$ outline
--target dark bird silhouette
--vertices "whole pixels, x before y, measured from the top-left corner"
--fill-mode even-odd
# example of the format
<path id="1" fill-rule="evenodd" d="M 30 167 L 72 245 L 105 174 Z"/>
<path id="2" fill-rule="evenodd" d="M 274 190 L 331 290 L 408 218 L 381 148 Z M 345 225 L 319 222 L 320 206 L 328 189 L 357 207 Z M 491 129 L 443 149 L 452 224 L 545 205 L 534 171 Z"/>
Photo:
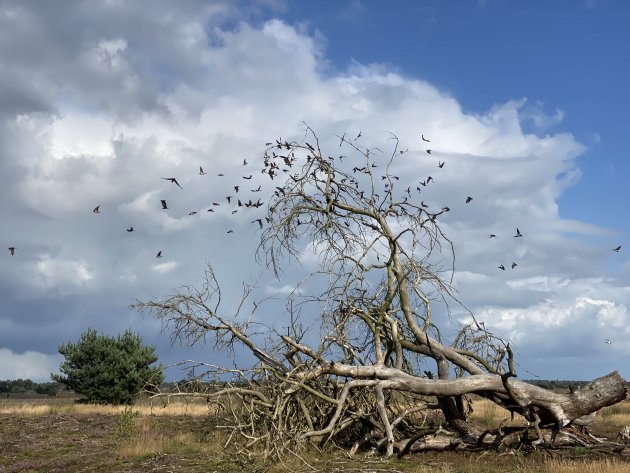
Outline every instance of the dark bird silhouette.
<path id="1" fill-rule="evenodd" d="M 204 171 L 202 167 L 200 165 L 199 170 L 199 175 L 205 175 L 208 173 L 204 172 Z"/>
<path id="2" fill-rule="evenodd" d="M 445 163 L 446 162 L 439 162 L 438 166 L 439 168 L 443 168 Z"/>
<path id="3" fill-rule="evenodd" d="M 211 208 L 206 211 L 208 212 L 214 212 L 215 210 Z"/>
<path id="4" fill-rule="evenodd" d="M 191 216 L 197 214 L 197 211 L 192 211 L 191 213 L 190 211 L 188 215 Z"/>
<path id="5" fill-rule="evenodd" d="M 496 234 L 491 234 L 490 233 L 489 238 L 496 238 Z"/>
<path id="6" fill-rule="evenodd" d="M 517 227 L 516 230 L 516 235 L 514 235 L 514 238 L 520 237 L 524 237 L 523 236 L 519 229 Z"/>
<path id="7" fill-rule="evenodd" d="M 246 166 L 248 164 L 246 159 L 244 159 L 243 162 L 243 166 Z"/>
<path id="8" fill-rule="evenodd" d="M 234 186 L 235 192 L 238 193 L 240 186 Z"/>
<path id="9" fill-rule="evenodd" d="M 619 252 L 621 248 L 621 245 L 617 246 L 617 247 L 612 249 L 612 251 L 617 252 Z"/>
<path id="10" fill-rule="evenodd" d="M 213 202 L 212 205 L 215 206 L 220 206 L 220 203 L 216 202 Z"/>
<path id="11" fill-rule="evenodd" d="M 426 153 L 429 154 L 431 154 L 431 149 L 426 149 Z"/>
<path id="12" fill-rule="evenodd" d="M 468 196 L 466 199 L 466 204 L 470 203 L 473 199 L 472 197 Z"/>
<path id="13" fill-rule="evenodd" d="M 161 178 L 161 179 L 169 181 L 172 183 L 176 184 L 179 188 L 183 190 L 183 189 L 179 183 L 178 182 L 176 178 Z"/>
<path id="14" fill-rule="evenodd" d="M 100 205 L 99 205 L 93 209 L 93 213 L 100 213 Z"/>
<path id="15" fill-rule="evenodd" d="M 442 207 L 442 211 L 445 212 L 449 212 L 450 210 L 451 209 L 447 206 L 443 206 L 445 207 Z"/>
<path id="16" fill-rule="evenodd" d="M 15 252 L 15 250 L 18 248 L 11 246 L 13 247 L 9 247 L 8 249 L 10 252 L 11 256 L 14 256 Z"/>
<path id="17" fill-rule="evenodd" d="M 422 141 L 429 142 L 431 141 L 427 139 L 422 135 L 421 134 Z"/>
<path id="18" fill-rule="evenodd" d="M 518 267 L 518 264 L 514 262 L 512 262 L 511 267 L 511 269 L 514 269 L 517 265 Z"/>
<path id="19" fill-rule="evenodd" d="M 229 205 L 231 202 L 231 200 L 232 196 L 227 196 L 226 198 Z"/>
<path id="20" fill-rule="evenodd" d="M 503 264 L 502 264 L 498 266 L 498 268 L 504 271 L 505 271 L 505 268 Z"/>
<path id="21" fill-rule="evenodd" d="M 426 180 L 427 185 L 430 182 L 434 182 L 434 179 L 430 176 L 428 176 Z"/>
<path id="22" fill-rule="evenodd" d="M 161 200 L 162 209 L 164 210 L 168 209 L 168 208 L 166 200 Z"/>
<path id="23" fill-rule="evenodd" d="M 162 256 L 162 250 L 161 250 L 157 253 L 156 258 L 161 258 Z"/>
<path id="24" fill-rule="evenodd" d="M 223 177 L 225 175 L 221 173 L 220 173 L 216 175 L 219 177 Z"/>
<path id="25" fill-rule="evenodd" d="M 232 215 L 238 212 L 238 209 L 236 209 L 231 212 Z"/>
<path id="26" fill-rule="evenodd" d="M 612 342 L 610 339 L 606 339 L 604 340 L 606 344 L 611 344 Z"/>
<path id="27" fill-rule="evenodd" d="M 227 231 L 227 234 L 233 233 L 234 231 L 235 230 L 231 230 Z"/>
<path id="28" fill-rule="evenodd" d="M 425 201 L 421 201 L 421 205 L 423 208 L 427 208 L 429 207 L 428 205 L 423 202 Z"/>
<path id="29" fill-rule="evenodd" d="M 133 226 L 127 229 L 125 230 L 128 232 L 133 232 L 134 230 Z"/>
<path id="30" fill-rule="evenodd" d="M 256 189 L 252 189 L 249 191 L 254 192 L 260 192 L 261 190 L 261 185 L 258 185 L 260 186 Z"/>
<path id="31" fill-rule="evenodd" d="M 243 179 L 249 180 L 252 179 L 252 175 L 248 175 L 250 176 L 243 176 Z"/>
<path id="32" fill-rule="evenodd" d="M 262 219 L 261 218 L 254 220 L 249 223 L 253 223 L 258 222 L 260 229 L 264 228 L 263 227 Z"/>

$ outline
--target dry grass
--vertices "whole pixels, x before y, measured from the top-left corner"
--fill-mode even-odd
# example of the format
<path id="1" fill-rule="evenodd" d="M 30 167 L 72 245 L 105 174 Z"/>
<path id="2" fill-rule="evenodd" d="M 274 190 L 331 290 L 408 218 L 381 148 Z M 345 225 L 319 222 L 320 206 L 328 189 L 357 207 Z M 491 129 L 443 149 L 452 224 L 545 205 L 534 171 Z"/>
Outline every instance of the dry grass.
<path id="1" fill-rule="evenodd" d="M 124 410 L 124 406 L 117 406 L 94 404 L 81 404 L 72 399 L 56 399 L 0 399 L 0 414 L 8 414 L 24 416 L 69 415 L 120 415 Z M 199 400 L 187 401 L 183 399 L 179 399 L 166 404 L 159 401 L 152 402 L 145 400 L 135 403 L 133 409 L 141 415 L 170 416 L 188 415 L 193 416 L 204 416 L 216 412 L 216 406 Z"/>
<path id="2" fill-rule="evenodd" d="M 546 473 L 628 473 L 630 470 L 630 464 L 611 459 L 602 459 L 595 461 L 589 460 L 585 461 L 575 460 L 553 460 L 545 465 L 542 471 Z"/>

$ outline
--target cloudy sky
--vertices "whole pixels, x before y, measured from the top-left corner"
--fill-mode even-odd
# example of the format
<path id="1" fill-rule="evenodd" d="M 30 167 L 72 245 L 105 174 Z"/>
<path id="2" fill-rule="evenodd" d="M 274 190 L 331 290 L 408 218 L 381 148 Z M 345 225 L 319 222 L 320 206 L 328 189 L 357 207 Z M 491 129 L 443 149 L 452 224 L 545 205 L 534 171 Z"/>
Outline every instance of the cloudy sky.
<path id="1" fill-rule="evenodd" d="M 499 0 L 441 1 L 186 1 L 0 1 L 0 239 L 5 249 L 0 254 L 0 378 L 46 379 L 59 366 L 58 344 L 75 339 L 89 327 L 113 336 L 130 327 L 156 346 L 164 364 L 192 357 L 214 361 L 222 354 L 172 347 L 157 323 L 127 308 L 137 298 L 161 297 L 179 285 L 198 281 L 207 263 L 213 266 L 223 287 L 226 313 L 237 301 L 242 281 L 256 284 L 260 294 L 281 297 L 306 267 L 288 271 L 283 280 L 275 281 L 253 259 L 260 233 L 250 221 L 263 215 L 262 210 L 233 214 L 225 199 L 237 184 L 246 195 L 261 184 L 270 185 L 258 171 L 265 143 L 275 138 L 300 139 L 304 120 L 317 132 L 324 147 L 339 149 L 337 135 L 363 133 L 364 145 L 387 147 L 390 130 L 410 152 L 401 170 L 405 187 L 432 175 L 436 184 L 424 197 L 429 203 L 452 208 L 442 221 L 457 253 L 455 283 L 459 299 L 494 331 L 510 339 L 516 347 L 521 378 L 589 379 L 618 369 L 628 379 L 630 347 L 630 225 L 628 215 L 630 68 L 628 60 L 630 5 L 620 1 L 511 2 Z M 261 322 L 282 327 L 284 314 L 275 307 L 258 315 Z M 427 156 L 421 134 L 431 139 L 432 156 Z M 459 324 L 456 316 L 443 329 L 453 333 Z M 181 189 L 161 177 L 177 177 Z M 168 200 L 169 211 L 161 210 L 160 199 Z M 525 238 L 513 239 L 517 226 Z"/>

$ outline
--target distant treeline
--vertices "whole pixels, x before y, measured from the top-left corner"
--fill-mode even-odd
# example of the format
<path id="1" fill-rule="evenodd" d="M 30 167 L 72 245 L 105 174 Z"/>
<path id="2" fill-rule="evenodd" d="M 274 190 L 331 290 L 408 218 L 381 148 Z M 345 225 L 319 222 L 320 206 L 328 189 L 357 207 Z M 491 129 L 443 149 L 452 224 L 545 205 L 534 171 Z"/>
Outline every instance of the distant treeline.
<path id="1" fill-rule="evenodd" d="M 58 383 L 52 382 L 40 383 L 36 383 L 28 379 L 18 379 L 16 380 L 0 380 L 0 394 L 24 394 L 33 393 L 42 395 L 55 396 L 58 392 L 63 390 L 63 386 Z"/>
<path id="2" fill-rule="evenodd" d="M 567 390 L 573 388 L 580 388 L 585 385 L 591 381 L 562 380 L 543 380 L 537 379 L 535 380 L 523 380 L 527 383 L 551 390 Z"/>

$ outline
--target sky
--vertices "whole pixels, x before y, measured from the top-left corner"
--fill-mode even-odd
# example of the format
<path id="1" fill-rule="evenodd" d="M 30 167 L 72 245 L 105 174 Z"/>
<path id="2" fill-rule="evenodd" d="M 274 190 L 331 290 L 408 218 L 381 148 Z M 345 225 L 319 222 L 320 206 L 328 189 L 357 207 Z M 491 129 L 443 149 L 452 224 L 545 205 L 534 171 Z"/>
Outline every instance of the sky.
<path id="1" fill-rule="evenodd" d="M 427 202 L 452 208 L 441 224 L 455 245 L 457 297 L 493 332 L 510 340 L 516 352 L 520 379 L 589 379 L 617 370 L 628 379 L 630 347 L 630 221 L 627 217 L 630 135 L 626 116 L 630 108 L 629 3 L 609 0 L 511 2 L 502 0 L 456 1 L 194 1 L 0 1 L 0 239 L 5 248 L 0 253 L 0 379 L 28 378 L 46 382 L 62 360 L 56 349 L 91 327 L 112 337 L 130 328 L 155 347 L 164 365 L 191 358 L 220 363 L 228 356 L 208 348 L 174 346 L 157 321 L 129 309 L 134 300 L 164 297 L 181 285 L 198 283 L 207 264 L 212 265 L 223 288 L 222 306 L 227 314 L 235 312 L 243 283 L 255 285 L 258 294 L 275 298 L 268 311 L 257 312 L 257 321 L 276 328 L 287 324 L 281 301 L 305 274 L 315 269 L 316 257 L 293 262 L 279 281 L 253 258 L 261 233 L 251 221 L 264 215 L 262 209 L 232 213 L 224 198 L 239 184 L 242 193 L 270 183 L 258 171 L 266 143 L 276 138 L 301 139 L 306 121 L 332 154 L 339 148 L 337 135 L 362 133 L 364 145 L 387 148 L 391 131 L 410 152 L 399 170 L 403 188 L 432 175 L 436 183 L 426 195 Z M 446 335 L 454 333 L 465 316 L 456 312 L 441 319 Z M 432 156 L 427 156 L 421 134 L 431 140 Z M 162 177 L 176 177 L 181 189 Z M 512 238 L 518 226 L 524 238 Z"/>

